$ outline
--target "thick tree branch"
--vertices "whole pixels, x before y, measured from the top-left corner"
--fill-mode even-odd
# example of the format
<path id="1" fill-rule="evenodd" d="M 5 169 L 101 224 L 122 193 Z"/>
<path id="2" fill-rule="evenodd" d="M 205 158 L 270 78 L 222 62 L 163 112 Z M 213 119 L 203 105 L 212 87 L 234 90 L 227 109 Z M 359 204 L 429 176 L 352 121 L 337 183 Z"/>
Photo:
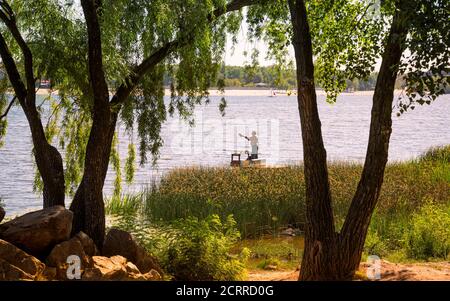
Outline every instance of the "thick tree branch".
<path id="1" fill-rule="evenodd" d="M 11 8 L 6 1 L 0 1 L 0 7 L 8 14 L 10 18 L 12 18 L 14 14 Z"/>
<path id="2" fill-rule="evenodd" d="M 101 2 L 94 0 L 82 0 L 81 3 L 86 21 L 88 36 L 88 49 L 89 71 L 91 81 L 94 95 L 94 106 L 100 105 L 100 106 L 109 100 L 109 93 L 103 66 L 103 61 L 101 37 L 101 31 L 98 16 L 99 9 L 101 8 Z"/>
<path id="3" fill-rule="evenodd" d="M 21 50 L 24 57 L 25 76 L 26 80 L 27 89 L 29 92 L 29 96 L 34 95 L 35 83 L 35 79 L 33 73 L 33 62 L 32 53 L 30 49 L 21 34 L 17 26 L 15 18 L 12 9 L 6 1 L 1 1 L 1 8 L 4 10 L 0 10 L 0 19 L 3 21 L 18 44 Z M 29 101 L 33 102 L 35 98 L 30 96 Z M 33 105 L 33 103 L 29 103 L 29 105 Z"/>
<path id="4" fill-rule="evenodd" d="M 235 0 L 225 5 L 227 6 L 223 7 L 217 9 L 210 15 L 208 19 L 211 20 L 215 17 L 216 18 L 226 13 L 239 10 L 243 8 L 244 7 L 254 5 L 262 1 L 258 0 Z"/>
<path id="5" fill-rule="evenodd" d="M 111 101 L 111 105 L 119 105 L 124 102 L 145 74 L 150 71 L 159 63 L 171 53 L 175 50 L 186 45 L 192 41 L 193 35 L 188 33 L 187 38 L 184 36 L 176 39 L 165 44 L 142 61 L 139 65 L 135 67 L 122 85 L 117 90 Z M 226 5 L 225 7 L 218 8 L 211 13 L 207 18 L 211 22 L 215 19 L 229 12 L 240 10 L 244 7 L 259 3 L 262 0 L 234 0 Z"/>
<path id="6" fill-rule="evenodd" d="M 25 104 L 27 93 L 27 91 L 18 71 L 17 67 L 13 58 L 10 52 L 6 42 L 2 34 L 0 32 L 0 54 L 7 73 L 16 95 L 22 105 L 26 105 Z"/>
<path id="7" fill-rule="evenodd" d="M 13 99 L 12 99 L 4 113 L 4 115 L 3 113 L 0 117 L 0 120 L 6 117 L 8 114 L 13 105 L 17 98 L 17 96 L 14 96 Z"/>

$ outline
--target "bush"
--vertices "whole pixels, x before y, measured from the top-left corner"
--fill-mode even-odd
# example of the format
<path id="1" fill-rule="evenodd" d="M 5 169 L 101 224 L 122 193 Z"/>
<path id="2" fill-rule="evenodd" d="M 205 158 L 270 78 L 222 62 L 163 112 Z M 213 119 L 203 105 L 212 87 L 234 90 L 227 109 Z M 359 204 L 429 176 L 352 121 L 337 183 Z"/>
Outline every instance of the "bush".
<path id="1" fill-rule="evenodd" d="M 450 254 L 450 207 L 445 208 L 444 206 L 430 203 L 426 203 L 417 213 L 413 214 L 410 228 L 406 230 L 405 237 L 405 247 L 408 257 L 416 259 L 422 259 L 426 260 L 430 258 L 448 258 Z"/>
<path id="2" fill-rule="evenodd" d="M 243 279 L 245 275 L 245 261 L 250 256 L 248 248 L 244 248 L 239 255 L 230 255 L 232 248 L 240 237 L 240 233 L 236 229 L 236 221 L 229 215 L 223 223 L 217 215 L 212 215 L 202 220 L 193 217 L 182 219 L 169 223 L 153 224 L 137 215 L 120 215 L 112 219 L 113 226 L 132 233 L 146 250 L 157 257 L 166 273 L 173 276 L 174 280 L 186 281 L 209 280 L 217 280 L 230 281 Z"/>
<path id="3" fill-rule="evenodd" d="M 174 276 L 175 280 L 187 281 L 200 280 L 217 280 L 222 281 L 241 280 L 243 279 L 245 267 L 243 262 L 240 258 L 231 256 L 229 252 L 239 237 L 239 233 L 236 229 L 236 223 L 230 215 L 223 224 L 217 215 L 213 215 L 203 220 L 199 220 L 193 217 L 178 221 L 174 223 L 174 227 L 178 230 L 177 234 L 169 245 L 167 253 L 166 268 L 169 273 Z"/>
<path id="4" fill-rule="evenodd" d="M 378 232 L 374 231 L 369 228 L 369 231 L 366 237 L 366 239 L 364 247 L 364 252 L 368 255 L 376 255 L 380 257 L 385 257 L 388 253 L 387 247 L 385 241 L 379 236 Z"/>

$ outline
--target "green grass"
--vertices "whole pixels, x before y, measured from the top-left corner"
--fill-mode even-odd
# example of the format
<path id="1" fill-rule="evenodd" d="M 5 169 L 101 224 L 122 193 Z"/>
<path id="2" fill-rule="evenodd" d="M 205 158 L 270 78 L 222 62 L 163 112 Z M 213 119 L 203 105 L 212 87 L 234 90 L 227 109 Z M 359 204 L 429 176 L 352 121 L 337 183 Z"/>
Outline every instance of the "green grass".
<path id="1" fill-rule="evenodd" d="M 150 221 L 168 221 L 191 216 L 204 218 L 212 214 L 217 214 L 224 218 L 230 214 L 234 217 L 243 236 L 261 231 L 275 229 L 282 225 L 293 224 L 304 225 L 305 213 L 305 187 L 302 166 L 292 166 L 284 168 L 241 169 L 229 168 L 186 168 L 173 170 L 163 177 L 159 186 L 153 186 L 136 195 L 126 195 L 121 199 L 114 199 L 108 202 L 107 212 L 111 214 L 119 214 L 140 210 Z M 410 162 L 389 164 L 386 169 L 385 178 L 377 209 L 377 214 L 383 216 L 395 215 L 396 218 L 409 218 L 402 214 L 408 214 L 417 209 L 427 200 L 437 203 L 447 204 L 450 199 L 450 166 L 449 159 L 450 147 L 445 147 L 446 152 L 434 149 L 421 158 Z M 341 225 L 358 182 L 362 166 L 357 164 L 336 162 L 329 165 L 330 184 L 333 196 L 333 204 L 337 225 Z"/>
<path id="2" fill-rule="evenodd" d="M 244 249 L 248 250 L 248 256 L 249 258 L 246 265 L 248 269 L 252 270 L 255 269 L 267 269 L 268 266 L 276 266 L 276 270 L 281 270 L 286 269 L 291 270 L 297 268 L 303 254 L 303 237 L 277 237 L 267 236 L 256 239 L 248 239 L 240 241 L 235 247 L 234 252 L 238 254 L 242 253 Z"/>
<path id="3" fill-rule="evenodd" d="M 244 238 L 258 238 L 268 233 L 275 236 L 280 226 L 291 225 L 301 228 L 305 221 L 305 185 L 302 166 L 292 166 L 281 168 L 248 168 L 244 169 L 228 168 L 184 168 L 173 170 L 163 177 L 159 186 L 155 185 L 136 195 L 110 200 L 107 204 L 107 213 L 112 214 L 120 214 L 138 212 L 150 223 L 170 222 L 181 218 L 196 217 L 202 219 L 215 213 L 223 219 L 231 214 L 237 223 L 237 227 Z M 431 149 L 418 159 L 407 162 L 389 164 L 386 168 L 384 181 L 378 204 L 370 226 L 365 249 L 366 254 L 376 254 L 383 257 L 391 257 L 398 260 L 418 256 L 413 252 L 407 251 L 409 230 L 419 223 L 418 215 L 423 214 L 424 204 L 431 204 L 437 208 L 436 211 L 445 221 L 450 209 L 450 146 Z M 333 206 L 337 230 L 342 225 L 362 171 L 362 165 L 353 163 L 332 162 L 329 166 L 329 176 L 333 198 Z M 412 240 L 418 240 L 423 234 L 434 238 L 435 234 L 426 234 L 427 229 L 420 228 Z M 435 253 L 424 252 L 433 256 L 443 256 L 444 251 Z"/>

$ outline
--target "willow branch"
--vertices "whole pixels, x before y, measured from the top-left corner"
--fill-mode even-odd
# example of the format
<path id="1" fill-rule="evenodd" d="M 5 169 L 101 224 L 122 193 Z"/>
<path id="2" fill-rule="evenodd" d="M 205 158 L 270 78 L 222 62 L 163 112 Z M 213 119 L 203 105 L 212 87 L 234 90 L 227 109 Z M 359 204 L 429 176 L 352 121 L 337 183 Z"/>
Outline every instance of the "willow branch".
<path id="1" fill-rule="evenodd" d="M 146 73 L 150 72 L 154 67 L 168 56 L 172 52 L 192 42 L 195 36 L 189 32 L 186 36 L 182 36 L 172 41 L 168 42 L 142 61 L 139 65 L 134 68 L 129 76 L 125 80 L 124 82 L 117 90 L 111 101 L 111 105 L 119 105 L 123 103 Z M 208 21 L 212 22 L 215 19 L 229 12 L 240 10 L 241 8 L 259 3 L 262 0 L 234 0 L 223 7 L 215 9 L 208 17 Z"/>

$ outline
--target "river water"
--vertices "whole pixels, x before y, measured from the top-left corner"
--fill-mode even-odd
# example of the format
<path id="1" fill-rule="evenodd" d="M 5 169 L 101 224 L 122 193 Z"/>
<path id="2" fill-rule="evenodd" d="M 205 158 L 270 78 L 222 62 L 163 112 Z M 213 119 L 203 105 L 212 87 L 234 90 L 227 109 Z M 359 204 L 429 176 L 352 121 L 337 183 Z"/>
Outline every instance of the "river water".
<path id="1" fill-rule="evenodd" d="M 124 187 L 124 192 L 135 192 L 158 178 L 170 169 L 185 166 L 229 166 L 231 152 L 240 152 L 244 158 L 243 152 L 252 148 L 239 134 L 250 135 L 254 129 L 259 139 L 259 156 L 266 160 L 267 164 L 287 164 L 298 163 L 302 157 L 301 136 L 296 98 L 285 96 L 270 97 L 264 96 L 227 96 L 226 116 L 221 117 L 218 107 L 220 97 L 212 97 L 210 104 L 195 108 L 195 125 L 190 127 L 176 116 L 167 120 L 162 129 L 164 145 L 161 149 L 161 154 L 156 167 L 149 164 L 137 167 L 134 185 Z M 0 197 L 4 202 L 7 215 L 11 215 L 41 207 L 41 196 L 33 192 L 34 167 L 31 152 L 32 147 L 29 128 L 24 115 L 19 107 L 14 107 L 8 115 L 8 128 L 4 147 L 0 149 Z M 318 98 L 324 141 L 329 160 L 363 161 L 367 144 L 372 96 L 346 94 L 340 96 L 335 104 L 331 105 L 325 102 L 324 95 Z M 390 162 L 408 160 L 418 156 L 432 146 L 450 144 L 450 94 L 439 97 L 432 105 L 419 106 L 399 117 L 393 115 L 393 130 L 389 153 Z M 123 126 L 119 126 L 119 152 L 122 158 L 126 157 L 127 145 L 131 141 L 138 145 L 137 137 L 130 138 L 125 133 Z M 109 172 L 105 184 L 104 193 L 109 196 L 113 190 L 114 174 Z"/>

